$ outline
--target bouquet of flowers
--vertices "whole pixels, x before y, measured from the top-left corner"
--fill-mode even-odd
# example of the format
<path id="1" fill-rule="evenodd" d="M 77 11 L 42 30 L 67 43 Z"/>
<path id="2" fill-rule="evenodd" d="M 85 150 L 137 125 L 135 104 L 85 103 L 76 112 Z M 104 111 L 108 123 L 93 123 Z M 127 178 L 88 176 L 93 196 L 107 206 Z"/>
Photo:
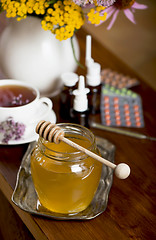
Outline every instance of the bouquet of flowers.
<path id="1" fill-rule="evenodd" d="M 17 0 L 13 1 L 9 0 L 0 0 L 0 12 L 5 10 L 7 18 L 16 17 L 18 22 L 28 16 L 35 16 L 41 19 L 41 25 L 44 30 L 49 30 L 55 35 L 57 39 L 61 40 L 65 40 L 72 37 L 77 30 L 81 28 L 86 21 L 91 24 L 98 25 L 105 21 L 113 15 L 112 19 L 107 29 L 110 29 L 115 21 L 119 11 L 123 10 L 123 11 L 126 16 L 131 22 L 135 23 L 135 21 L 133 13 L 135 9 L 144 9 L 148 6 L 138 3 L 134 0 L 47 0 Z"/>

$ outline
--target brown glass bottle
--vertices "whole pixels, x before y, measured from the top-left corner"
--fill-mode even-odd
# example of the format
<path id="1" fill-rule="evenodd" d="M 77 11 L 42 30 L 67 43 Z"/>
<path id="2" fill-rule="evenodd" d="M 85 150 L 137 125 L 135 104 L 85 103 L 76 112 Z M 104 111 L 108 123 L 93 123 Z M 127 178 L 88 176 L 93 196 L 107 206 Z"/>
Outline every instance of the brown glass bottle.
<path id="1" fill-rule="evenodd" d="M 74 73 L 63 73 L 61 77 L 64 85 L 60 95 L 60 115 L 63 120 L 69 120 L 70 118 L 70 111 L 72 107 L 73 103 L 74 96 L 73 95 L 73 91 L 75 88 L 76 84 L 78 80 L 78 75 Z"/>
<path id="2" fill-rule="evenodd" d="M 100 64 L 94 62 L 90 64 L 89 63 L 87 70 L 87 77 L 86 75 L 87 82 L 87 86 L 90 90 L 89 94 L 88 95 L 88 99 L 89 111 L 91 114 L 95 114 L 100 113 L 100 109 L 101 93 L 101 76 L 100 71 L 101 73 L 101 68 Z"/>
<path id="3" fill-rule="evenodd" d="M 73 109 L 72 109 L 70 113 L 71 119 L 72 122 L 78 124 L 82 126 L 84 126 L 88 128 L 89 128 L 89 110 L 87 110 L 83 112 L 79 112 Z"/>
<path id="4" fill-rule="evenodd" d="M 100 85 L 93 87 L 94 86 L 89 86 L 87 87 L 91 90 L 90 91 L 88 95 L 88 98 L 89 110 L 91 114 L 96 114 L 100 113 L 100 109 L 101 93 L 101 84 Z"/>

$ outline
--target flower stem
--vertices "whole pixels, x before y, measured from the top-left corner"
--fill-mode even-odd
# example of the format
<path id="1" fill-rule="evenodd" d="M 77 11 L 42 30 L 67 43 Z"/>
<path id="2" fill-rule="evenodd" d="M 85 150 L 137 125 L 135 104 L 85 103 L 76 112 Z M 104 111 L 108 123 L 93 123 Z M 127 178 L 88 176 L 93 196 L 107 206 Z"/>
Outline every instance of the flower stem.
<path id="1" fill-rule="evenodd" d="M 5 10 L 2 8 L 2 3 L 0 1 L 0 13 L 3 11 Z"/>
<path id="2" fill-rule="evenodd" d="M 78 65 L 79 66 L 84 69 L 85 68 L 84 65 L 83 65 L 78 61 L 76 57 L 74 45 L 73 40 L 73 35 L 71 38 L 71 43 L 73 54 L 75 60 Z"/>
<path id="3" fill-rule="evenodd" d="M 57 0 L 52 0 L 46 3 L 50 4 L 48 5 L 53 4 L 56 2 L 57 2 Z"/>

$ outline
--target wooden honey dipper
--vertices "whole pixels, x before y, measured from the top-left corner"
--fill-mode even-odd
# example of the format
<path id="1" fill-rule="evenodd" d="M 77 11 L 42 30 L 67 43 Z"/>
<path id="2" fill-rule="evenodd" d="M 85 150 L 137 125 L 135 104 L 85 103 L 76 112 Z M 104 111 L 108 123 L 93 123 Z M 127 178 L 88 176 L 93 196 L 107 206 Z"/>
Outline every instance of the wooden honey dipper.
<path id="1" fill-rule="evenodd" d="M 130 173 L 130 169 L 128 165 L 124 163 L 121 163 L 117 165 L 105 159 L 94 153 L 83 147 L 64 137 L 64 131 L 59 126 L 48 121 L 42 120 L 37 124 L 36 129 L 36 133 L 38 133 L 40 137 L 42 137 L 50 142 L 53 142 L 57 144 L 61 141 L 62 141 L 75 148 L 83 152 L 93 158 L 99 161 L 114 170 L 116 176 L 121 179 L 124 179 L 128 177 Z"/>

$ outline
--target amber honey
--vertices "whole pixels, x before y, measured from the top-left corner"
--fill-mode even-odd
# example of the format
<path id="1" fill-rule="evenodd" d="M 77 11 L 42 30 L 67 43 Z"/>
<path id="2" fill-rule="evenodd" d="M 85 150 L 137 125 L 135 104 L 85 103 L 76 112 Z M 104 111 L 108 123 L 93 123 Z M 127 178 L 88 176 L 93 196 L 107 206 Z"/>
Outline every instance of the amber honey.
<path id="1" fill-rule="evenodd" d="M 91 202 L 94 196 L 98 186 L 99 182 L 101 176 L 102 164 L 90 157 L 63 142 L 58 143 L 60 144 L 50 143 L 41 138 L 40 138 L 37 146 L 32 153 L 31 160 L 31 168 L 32 176 L 34 184 L 40 203 L 46 208 L 54 212 L 63 213 L 67 214 L 80 212 L 86 208 Z M 75 124 L 75 125 L 70 124 L 70 129 L 68 128 L 65 136 L 76 143 L 97 153 L 99 153 L 95 145 L 94 138 L 93 134 L 85 128 Z M 76 127 L 81 129 L 81 131 L 76 132 L 75 128 L 72 134 L 72 126 L 76 126 Z M 62 127 L 66 127 L 65 123 Z M 82 136 L 81 134 L 82 128 L 83 129 Z"/>

